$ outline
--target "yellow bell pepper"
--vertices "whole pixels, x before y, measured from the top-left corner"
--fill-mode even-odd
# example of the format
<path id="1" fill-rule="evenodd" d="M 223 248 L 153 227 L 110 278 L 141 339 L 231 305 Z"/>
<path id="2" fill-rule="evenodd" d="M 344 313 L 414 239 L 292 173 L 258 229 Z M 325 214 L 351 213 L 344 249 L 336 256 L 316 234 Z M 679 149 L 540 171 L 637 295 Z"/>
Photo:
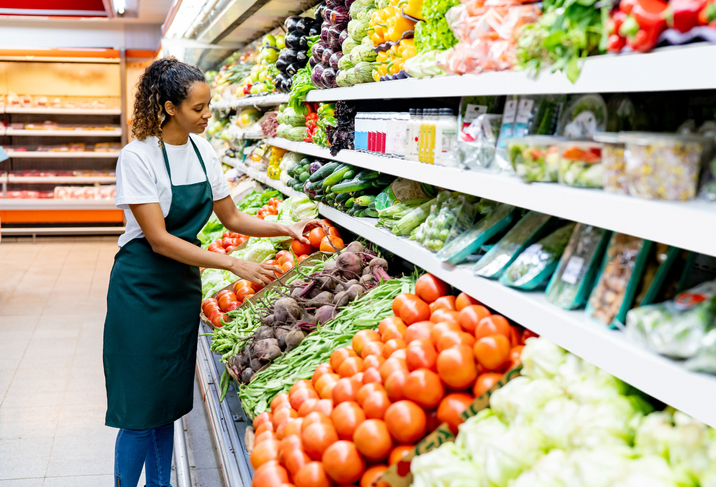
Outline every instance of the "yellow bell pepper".
<path id="1" fill-rule="evenodd" d="M 399 13 L 387 22 L 391 25 L 387 37 L 387 39 L 394 42 L 398 42 L 401 38 L 404 32 L 408 31 L 413 30 L 416 23 L 410 20 L 405 18 Z"/>
<path id="2" fill-rule="evenodd" d="M 401 0 L 400 4 L 402 5 L 403 11 L 405 14 L 417 19 L 424 20 L 421 12 L 422 10 L 423 0 Z"/>

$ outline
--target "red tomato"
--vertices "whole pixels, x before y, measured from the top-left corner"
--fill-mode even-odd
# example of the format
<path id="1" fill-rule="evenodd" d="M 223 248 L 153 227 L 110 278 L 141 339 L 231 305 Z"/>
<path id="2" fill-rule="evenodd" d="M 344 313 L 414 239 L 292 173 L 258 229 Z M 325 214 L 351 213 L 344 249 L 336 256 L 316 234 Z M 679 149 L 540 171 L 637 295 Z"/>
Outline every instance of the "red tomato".
<path id="1" fill-rule="evenodd" d="M 268 440 L 274 440 L 278 439 L 277 433 L 275 433 L 272 431 L 265 431 L 260 434 L 255 436 L 255 438 L 254 443 L 257 445 L 262 442 Z M 281 424 L 285 424 L 285 421 L 284 423 Z"/>
<path id="2" fill-rule="evenodd" d="M 387 471 L 388 467 L 385 465 L 373 465 L 365 471 L 360 481 L 360 487 L 370 487 L 380 479 L 383 474 Z"/>
<path id="3" fill-rule="evenodd" d="M 227 291 L 226 293 L 221 295 L 218 299 L 219 306 L 222 311 L 226 312 L 229 304 L 233 302 L 237 302 L 238 301 L 237 297 L 233 291 Z"/>
<path id="4" fill-rule="evenodd" d="M 375 391 L 386 391 L 382 384 L 377 382 L 372 382 L 374 383 L 369 383 L 364 385 L 358 392 L 356 398 L 356 402 L 362 407 L 363 403 L 369 394 Z"/>
<path id="5" fill-rule="evenodd" d="M 428 304 L 421 299 L 417 298 L 405 301 L 400 309 L 400 318 L 408 325 L 430 319 L 430 310 Z"/>
<path id="6" fill-rule="evenodd" d="M 336 384 L 332 392 L 332 396 L 334 407 L 343 402 L 350 401 L 356 401 L 356 397 L 358 392 L 363 385 L 362 383 L 352 378 L 341 378 Z"/>
<path id="7" fill-rule="evenodd" d="M 309 254 L 302 254 L 304 255 L 300 255 L 297 259 L 297 263 L 300 263 L 307 259 L 309 256 Z"/>
<path id="8" fill-rule="evenodd" d="M 311 412 L 318 412 L 327 416 L 329 418 L 333 410 L 333 403 L 332 399 L 321 399 L 313 407 Z"/>
<path id="9" fill-rule="evenodd" d="M 353 438 L 353 434 L 358 425 L 367 419 L 360 405 L 356 402 L 350 401 L 346 401 L 336 406 L 331 413 L 331 418 L 338 434 L 340 438 L 344 440 Z"/>
<path id="10" fill-rule="evenodd" d="M 525 346 L 519 345 L 515 346 L 513 346 L 510 351 L 510 368 L 514 367 L 515 366 L 521 362 L 521 354 L 524 347 Z"/>
<path id="11" fill-rule="evenodd" d="M 460 331 L 450 331 L 444 333 L 439 339 L 437 345 L 438 353 L 448 348 L 451 348 L 458 345 L 464 345 L 470 347 L 474 345 L 475 341 L 474 336 L 468 333 Z"/>
<path id="12" fill-rule="evenodd" d="M 333 369 L 331 368 L 330 364 L 326 363 L 318 366 L 314 372 L 311 380 L 314 387 L 316 387 L 316 383 L 322 375 L 327 374 L 333 373 Z"/>
<path id="13" fill-rule="evenodd" d="M 415 288 L 416 289 L 416 293 L 420 298 L 429 303 L 436 301 L 440 297 L 447 295 L 449 288 L 445 283 L 431 274 L 425 274 L 417 280 Z"/>
<path id="14" fill-rule="evenodd" d="M 331 354 L 330 361 L 331 368 L 335 371 L 337 371 L 342 363 L 345 359 L 352 356 L 357 357 L 358 355 L 352 348 L 344 347 L 336 350 Z"/>
<path id="15" fill-rule="evenodd" d="M 388 326 L 395 325 L 401 325 L 406 326 L 402 319 L 397 316 L 390 316 L 390 317 L 383 319 L 379 324 L 378 328 L 378 332 L 381 336 L 385 330 Z M 395 299 L 394 302 L 395 305 Z"/>
<path id="16" fill-rule="evenodd" d="M 357 482 L 362 476 L 366 466 L 364 461 L 355 445 L 352 441 L 338 441 L 329 446 L 324 453 L 322 457 L 322 462 L 326 472 L 331 479 L 339 484 L 351 484 Z"/>
<path id="17" fill-rule="evenodd" d="M 256 416 L 252 424 L 255 430 L 262 424 L 265 423 L 271 423 L 272 416 L 272 412 L 264 412 Z"/>
<path id="18" fill-rule="evenodd" d="M 311 458 L 307 456 L 303 450 L 298 448 L 296 448 L 287 451 L 281 458 L 282 461 L 286 467 L 294 478 L 298 472 L 302 467 L 311 462 Z"/>
<path id="19" fill-rule="evenodd" d="M 325 397 L 322 393 L 324 388 L 328 385 L 334 385 L 341 377 L 337 374 L 332 373 L 328 373 L 320 376 L 316 382 L 315 389 L 323 399 Z"/>
<path id="20" fill-rule="evenodd" d="M 402 349 L 406 347 L 406 342 L 401 339 L 390 339 L 384 346 L 382 350 L 382 354 L 383 358 L 387 359 L 391 358 L 394 353 L 398 350 Z"/>
<path id="21" fill-rule="evenodd" d="M 427 418 L 425 413 L 422 408 L 412 401 L 406 400 L 402 400 L 391 405 L 386 411 L 384 419 L 392 437 L 399 443 L 406 443 L 413 444 L 425 436 L 427 424 Z"/>
<path id="22" fill-rule="evenodd" d="M 457 324 L 459 324 L 458 318 L 460 317 L 458 312 L 445 309 L 439 309 L 430 315 L 430 321 L 435 323 L 446 322 L 451 322 Z"/>
<path id="23" fill-rule="evenodd" d="M 532 330 L 525 329 L 522 333 L 521 340 L 524 345 L 526 341 L 526 340 L 533 337 L 537 338 L 539 335 L 531 331 Z"/>
<path id="24" fill-rule="evenodd" d="M 411 300 L 419 299 L 417 295 L 408 293 L 400 293 L 394 300 L 392 304 L 392 308 L 393 312 L 396 317 L 400 317 L 400 312 L 404 303 Z"/>
<path id="25" fill-rule="evenodd" d="M 381 340 L 381 335 L 377 332 L 373 330 L 366 329 L 358 332 L 353 336 L 351 343 L 354 352 L 361 357 L 363 349 L 368 343 Z"/>
<path id="26" fill-rule="evenodd" d="M 448 295 L 446 296 L 442 296 L 433 302 L 429 304 L 430 309 L 431 313 L 432 313 L 438 309 L 445 309 L 453 311 L 456 311 L 456 300 L 455 296 Z"/>
<path id="27" fill-rule="evenodd" d="M 278 405 L 282 403 L 289 403 L 289 394 L 287 393 L 281 393 L 277 395 L 271 400 L 270 406 L 273 412 L 274 411 L 275 411 Z"/>
<path id="28" fill-rule="evenodd" d="M 507 319 L 500 315 L 489 315 L 480 320 L 475 330 L 475 336 L 477 340 L 487 336 L 498 334 L 505 336 L 509 339 L 511 335 L 511 330 L 512 328 Z"/>
<path id="29" fill-rule="evenodd" d="M 446 333 L 451 332 L 457 332 L 462 331 L 461 327 L 457 323 L 449 322 L 440 322 L 435 324 L 431 331 L 430 336 L 431 342 L 437 347 L 438 342 Z"/>
<path id="30" fill-rule="evenodd" d="M 408 375 L 402 388 L 405 398 L 411 400 L 426 409 L 430 409 L 436 407 L 443 398 L 445 391 L 439 376 L 434 372 L 428 369 L 419 369 L 412 372 Z"/>
<path id="31" fill-rule="evenodd" d="M 303 418 L 311 412 L 312 412 L 315 405 L 320 399 L 311 397 L 304 400 L 303 402 L 297 411 L 299 418 Z"/>
<path id="32" fill-rule="evenodd" d="M 323 252 L 331 253 L 334 252 L 339 251 L 345 248 L 343 240 L 338 237 L 331 235 L 322 238 L 319 249 Z"/>
<path id="33" fill-rule="evenodd" d="M 294 476 L 295 487 L 331 487 L 332 484 L 327 475 L 322 462 L 318 461 L 314 461 L 307 464 L 300 468 Z"/>
<path id="34" fill-rule="evenodd" d="M 338 441 L 338 435 L 333 425 L 321 422 L 310 424 L 307 428 L 303 428 L 302 435 L 302 441 L 306 454 L 313 459 L 317 460 L 321 458 L 325 450 L 332 444 Z"/>
<path id="35" fill-rule="evenodd" d="M 386 342 L 392 339 L 403 339 L 405 334 L 407 330 L 407 326 L 403 324 L 397 323 L 385 327 L 385 328 L 381 335 L 381 341 Z"/>
<path id="36" fill-rule="evenodd" d="M 252 487 L 279 487 L 288 482 L 288 473 L 285 468 L 280 465 L 278 461 L 272 460 L 264 464 L 256 470 L 252 482 Z"/>
<path id="37" fill-rule="evenodd" d="M 309 240 L 312 247 L 316 248 L 320 248 L 322 239 L 327 235 L 323 228 L 315 227 L 309 234 Z"/>
<path id="38" fill-rule="evenodd" d="M 469 347 L 460 345 L 455 347 L 447 349 L 439 353 L 436 364 L 438 373 L 443 382 L 450 387 L 454 389 L 463 389 L 473 384 L 477 376 L 477 368 L 475 362 L 474 355 Z"/>
<path id="39" fill-rule="evenodd" d="M 480 338 L 474 345 L 474 354 L 480 364 L 487 370 L 498 370 L 504 367 L 510 361 L 510 343 L 508 338 L 503 335 L 497 334 Z"/>
<path id="40" fill-rule="evenodd" d="M 368 419 L 356 428 L 353 439 L 358 450 L 364 457 L 370 461 L 375 462 L 385 459 L 390 453 L 393 447 L 393 442 L 388 427 L 384 421 L 379 419 Z"/>
<path id="41" fill-rule="evenodd" d="M 385 390 L 390 400 L 394 402 L 405 398 L 404 389 L 408 374 L 405 370 L 396 370 L 385 380 Z"/>
<path id="42" fill-rule="evenodd" d="M 477 305 L 470 305 L 465 307 L 459 312 L 458 321 L 461 327 L 467 332 L 474 333 L 480 321 L 484 318 L 490 316 L 489 310 L 483 306 Z"/>
<path id="43" fill-rule="evenodd" d="M 375 368 L 379 369 L 385 361 L 385 358 L 380 354 L 372 354 L 364 358 L 364 372 L 371 368 Z M 375 343 L 377 342 L 372 342 Z"/>
<path id="44" fill-rule="evenodd" d="M 408 371 L 407 365 L 406 361 L 398 358 L 389 358 L 380 368 L 380 374 L 382 379 L 384 383 L 392 373 L 398 370 L 401 370 L 407 373 Z"/>
<path id="45" fill-rule="evenodd" d="M 440 423 L 447 423 L 454 435 L 458 433 L 458 427 L 464 420 L 460 415 L 471 406 L 475 398 L 469 394 L 463 393 L 452 393 L 444 397 L 441 401 L 437 410 L 437 418 Z"/>
<path id="46" fill-rule="evenodd" d="M 430 339 L 430 335 L 433 328 L 435 324 L 430 321 L 421 321 L 411 325 L 407 328 L 404 340 L 408 344 L 415 340 Z"/>
<path id="47" fill-rule="evenodd" d="M 464 293 L 460 293 L 456 299 L 456 310 L 461 311 L 465 307 L 471 305 L 483 305 L 477 300 Z"/>
<path id="48" fill-rule="evenodd" d="M 425 340 L 414 340 L 410 342 L 406 348 L 406 363 L 410 371 L 422 368 L 434 370 L 437 358 L 437 352 L 430 339 Z"/>
<path id="49" fill-rule="evenodd" d="M 392 466 L 397 463 L 401 460 L 407 455 L 413 452 L 415 445 L 398 445 L 390 452 L 388 464 Z"/>
<path id="50" fill-rule="evenodd" d="M 307 388 L 312 389 L 313 387 L 312 382 L 307 380 L 299 380 L 291 386 L 288 393 L 290 398 L 291 394 L 297 390 L 303 388 Z"/>
<path id="51" fill-rule="evenodd" d="M 291 418 L 297 418 L 298 416 L 297 411 L 290 407 L 286 408 L 285 407 L 277 410 L 273 415 L 272 422 L 274 430 L 284 421 Z"/>
<path id="52" fill-rule="evenodd" d="M 473 388 L 473 394 L 476 398 L 481 396 L 490 389 L 501 379 L 503 374 L 491 372 L 487 372 L 479 375 L 477 379 Z"/>
<path id="53" fill-rule="evenodd" d="M 261 466 L 269 461 L 278 459 L 278 455 L 279 441 L 275 439 L 269 439 L 255 444 L 254 448 L 250 456 L 250 460 L 253 468 L 257 469 Z M 273 434 L 270 431 L 263 434 Z"/>
<path id="54" fill-rule="evenodd" d="M 313 249 L 311 245 L 304 243 L 297 239 L 294 239 L 291 244 L 291 249 L 293 250 L 294 254 L 298 256 L 312 253 Z"/>
<path id="55" fill-rule="evenodd" d="M 371 356 L 377 356 L 382 358 L 382 351 L 384 347 L 384 343 L 380 341 L 373 341 L 366 344 L 363 348 L 361 356 L 365 361 Z"/>
<path id="56" fill-rule="evenodd" d="M 371 367 L 364 372 L 363 381 L 364 384 L 375 383 L 382 383 L 382 378 L 379 371 L 379 368 Z"/>

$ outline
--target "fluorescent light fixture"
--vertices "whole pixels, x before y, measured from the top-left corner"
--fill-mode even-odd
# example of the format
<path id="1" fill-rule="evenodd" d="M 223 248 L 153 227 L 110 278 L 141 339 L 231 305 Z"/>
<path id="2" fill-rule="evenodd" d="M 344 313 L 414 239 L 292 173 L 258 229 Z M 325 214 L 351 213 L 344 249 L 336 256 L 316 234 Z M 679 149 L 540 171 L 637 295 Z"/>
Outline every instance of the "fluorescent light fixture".
<path id="1" fill-rule="evenodd" d="M 168 38 L 179 38 L 184 37 L 207 3 L 207 0 L 182 0 L 180 7 L 173 19 L 170 26 L 165 35 Z"/>
<path id="2" fill-rule="evenodd" d="M 114 8 L 115 12 L 119 15 L 123 15 L 125 13 L 126 7 L 126 0 L 114 0 L 112 1 Z"/>

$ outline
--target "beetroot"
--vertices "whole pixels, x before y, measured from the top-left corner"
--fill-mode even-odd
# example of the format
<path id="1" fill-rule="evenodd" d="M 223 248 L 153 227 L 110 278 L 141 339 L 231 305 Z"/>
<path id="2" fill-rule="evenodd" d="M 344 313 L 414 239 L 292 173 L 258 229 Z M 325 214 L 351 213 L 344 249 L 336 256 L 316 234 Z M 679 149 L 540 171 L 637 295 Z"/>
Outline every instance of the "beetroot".
<path id="1" fill-rule="evenodd" d="M 318 324 L 322 324 L 327 322 L 334 317 L 335 313 L 335 308 L 330 305 L 325 305 L 316 310 L 315 317 Z"/>
<path id="2" fill-rule="evenodd" d="M 336 260 L 336 264 L 339 274 L 347 278 L 355 278 L 360 276 L 363 270 L 363 266 L 362 259 L 356 254 L 352 252 L 343 252 Z"/>

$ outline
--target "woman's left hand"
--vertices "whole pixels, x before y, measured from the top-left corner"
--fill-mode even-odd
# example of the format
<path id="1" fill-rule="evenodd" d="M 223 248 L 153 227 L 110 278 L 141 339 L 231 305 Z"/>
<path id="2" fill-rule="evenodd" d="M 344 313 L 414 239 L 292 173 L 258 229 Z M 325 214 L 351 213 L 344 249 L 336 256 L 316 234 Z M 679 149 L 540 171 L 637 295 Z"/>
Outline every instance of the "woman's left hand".
<path id="1" fill-rule="evenodd" d="M 286 226 L 287 230 L 287 235 L 292 237 L 306 244 L 310 244 L 310 241 L 304 235 L 306 227 L 322 227 L 328 234 L 328 229 L 326 223 L 319 219 L 306 219 L 299 222 Z"/>

